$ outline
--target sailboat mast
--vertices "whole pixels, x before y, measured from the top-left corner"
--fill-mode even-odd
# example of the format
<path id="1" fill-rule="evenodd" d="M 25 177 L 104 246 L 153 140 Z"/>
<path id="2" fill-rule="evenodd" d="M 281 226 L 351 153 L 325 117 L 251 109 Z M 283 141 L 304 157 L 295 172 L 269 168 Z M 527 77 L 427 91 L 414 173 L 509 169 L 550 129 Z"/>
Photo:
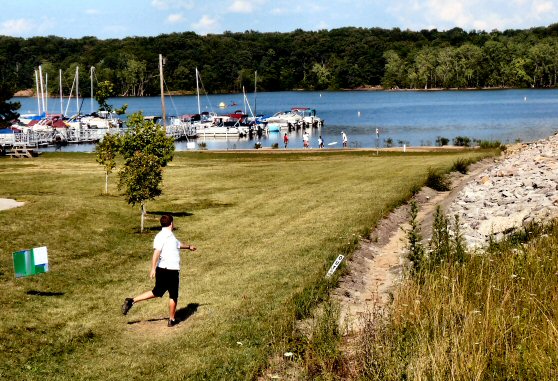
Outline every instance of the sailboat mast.
<path id="1" fill-rule="evenodd" d="M 197 66 L 195 70 L 196 76 L 196 82 L 197 96 L 198 110 L 198 114 L 201 115 L 200 95 L 199 92 L 199 73 L 197 68 Z"/>
<path id="2" fill-rule="evenodd" d="M 255 72 L 255 79 L 254 96 L 254 113 L 256 117 L 257 115 L 257 69 Z"/>
<path id="3" fill-rule="evenodd" d="M 48 114 L 48 73 L 49 72 L 45 73 L 45 110 Z"/>
<path id="4" fill-rule="evenodd" d="M 76 66 L 76 106 L 76 112 L 78 116 L 80 112 L 79 101 L 79 66 Z"/>
<path id="5" fill-rule="evenodd" d="M 39 88 L 38 72 L 37 70 L 33 71 L 35 72 L 36 90 L 37 97 L 38 111 L 38 115 L 41 115 L 41 106 Z"/>
<path id="6" fill-rule="evenodd" d="M 91 113 L 93 113 L 93 102 L 94 96 L 93 91 L 94 93 L 93 84 L 93 77 L 95 68 L 92 66 L 90 70 L 90 82 L 91 94 L 90 105 Z"/>
<path id="7" fill-rule="evenodd" d="M 42 106 L 42 110 L 45 114 L 46 112 L 44 95 L 44 88 L 42 72 L 42 67 L 43 66 L 39 65 L 39 75 L 40 87 Z"/>
<path id="8" fill-rule="evenodd" d="M 162 54 L 159 54 L 159 64 L 160 78 L 161 98 L 162 111 L 163 125 L 166 129 L 166 110 L 165 106 L 164 89 L 163 65 L 163 59 Z"/>
<path id="9" fill-rule="evenodd" d="M 62 115 L 64 114 L 63 109 L 63 97 L 62 80 L 62 71 L 63 70 L 59 69 L 59 83 L 60 101 L 60 110 Z"/>

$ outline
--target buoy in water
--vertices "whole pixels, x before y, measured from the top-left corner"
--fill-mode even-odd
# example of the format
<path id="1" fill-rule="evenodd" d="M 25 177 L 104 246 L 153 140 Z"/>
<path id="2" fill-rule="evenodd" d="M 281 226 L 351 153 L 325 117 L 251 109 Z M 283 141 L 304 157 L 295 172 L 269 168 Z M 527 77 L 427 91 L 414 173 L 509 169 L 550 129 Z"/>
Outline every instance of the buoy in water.
<path id="1" fill-rule="evenodd" d="M 361 112 L 359 110 L 357 114 L 358 116 L 359 118 L 361 116 Z"/>
<path id="2" fill-rule="evenodd" d="M 219 105 L 220 108 L 225 108 L 226 106 L 227 105 L 223 102 L 219 103 Z"/>

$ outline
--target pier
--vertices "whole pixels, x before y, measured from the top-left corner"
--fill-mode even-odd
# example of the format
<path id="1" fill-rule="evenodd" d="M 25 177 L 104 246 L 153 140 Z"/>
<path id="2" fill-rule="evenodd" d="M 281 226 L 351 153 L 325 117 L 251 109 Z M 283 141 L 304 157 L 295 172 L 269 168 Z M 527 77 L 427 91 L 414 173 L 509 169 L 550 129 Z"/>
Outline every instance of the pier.
<path id="1" fill-rule="evenodd" d="M 14 154 L 14 149 L 23 148 L 30 149 L 51 146 L 60 146 L 70 144 L 97 143 L 108 133 L 113 134 L 124 134 L 127 128 L 109 128 L 97 129 L 93 128 L 75 129 L 67 128 L 69 129 L 35 130 L 29 130 L 25 132 L 17 132 L 0 134 L 0 153 Z M 197 137 L 195 126 L 167 126 L 166 129 L 167 136 L 171 136 L 176 140 L 189 140 Z"/>

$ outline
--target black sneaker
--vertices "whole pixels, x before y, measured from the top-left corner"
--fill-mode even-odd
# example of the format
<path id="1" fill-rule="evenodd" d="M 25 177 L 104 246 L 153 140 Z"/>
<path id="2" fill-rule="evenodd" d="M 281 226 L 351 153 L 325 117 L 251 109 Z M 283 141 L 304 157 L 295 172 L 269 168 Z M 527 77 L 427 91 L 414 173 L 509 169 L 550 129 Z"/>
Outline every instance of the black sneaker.
<path id="1" fill-rule="evenodd" d="M 132 307 L 134 303 L 133 298 L 126 298 L 122 306 L 122 312 L 125 316 Z"/>
<path id="2" fill-rule="evenodd" d="M 168 322 L 167 326 L 170 327 L 172 327 L 178 324 L 178 321 L 177 320 L 173 320 L 169 319 Z"/>

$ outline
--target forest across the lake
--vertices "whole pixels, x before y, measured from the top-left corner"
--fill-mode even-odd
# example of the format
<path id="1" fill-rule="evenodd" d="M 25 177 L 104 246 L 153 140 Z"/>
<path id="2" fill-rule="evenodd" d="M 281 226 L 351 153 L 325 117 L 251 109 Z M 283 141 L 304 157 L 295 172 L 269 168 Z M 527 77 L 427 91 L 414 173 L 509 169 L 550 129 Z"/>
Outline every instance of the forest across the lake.
<path id="1" fill-rule="evenodd" d="M 0 81 L 14 90 L 36 89 L 34 72 L 40 64 L 44 76 L 48 74 L 49 92 L 58 93 L 60 69 L 64 94 L 69 94 L 79 65 L 81 93 L 89 93 L 91 73 L 95 82 L 108 81 L 114 84 L 115 96 L 154 96 L 160 92 L 158 54 L 165 56 L 164 75 L 166 92 L 187 93 L 196 90 L 195 68 L 200 71 L 203 89 L 208 93 L 223 93 L 253 90 L 256 83 L 258 91 L 348 89 L 377 87 L 391 89 L 470 88 L 500 87 L 533 88 L 556 87 L 558 77 L 558 25 L 520 30 L 468 31 L 458 28 L 442 31 L 436 29 L 416 31 L 392 29 L 347 27 L 333 30 L 307 31 L 299 29 L 286 33 L 262 33 L 255 31 L 201 35 L 191 32 L 164 34 L 153 37 L 135 37 L 102 40 L 92 36 L 73 39 L 54 36 L 25 38 L 0 36 Z"/>

